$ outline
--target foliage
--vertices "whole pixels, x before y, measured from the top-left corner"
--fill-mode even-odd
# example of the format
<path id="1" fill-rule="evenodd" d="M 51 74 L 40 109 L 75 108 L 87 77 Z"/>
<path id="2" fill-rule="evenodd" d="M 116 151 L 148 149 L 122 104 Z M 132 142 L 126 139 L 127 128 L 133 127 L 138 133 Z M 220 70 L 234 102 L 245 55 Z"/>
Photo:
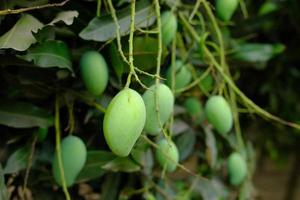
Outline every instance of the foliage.
<path id="1" fill-rule="evenodd" d="M 136 0 L 104 0 L 64 1 L 60 3 L 49 0 L 5 0 L 0 5 L 0 157 L 0 199 L 32 194 L 35 199 L 88 199 L 87 194 L 76 188 L 87 187 L 89 192 L 104 199 L 202 199 L 207 200 L 235 198 L 250 199 L 254 196 L 252 178 L 256 166 L 255 149 L 266 153 L 279 161 L 283 154 L 296 150 L 300 135 L 299 53 L 299 12 L 300 4 L 297 0 L 239 1 L 239 5 L 228 13 L 221 13 L 226 16 L 225 22 L 216 14 L 214 8 L 215 2 L 204 0 Z M 152 116 L 160 132 L 154 135 L 137 129 L 126 157 L 119 157 L 110 151 L 111 144 L 106 142 L 104 135 L 103 120 L 110 102 L 124 88 L 130 88 L 141 94 L 152 92 Z M 84 166 L 74 181 L 75 185 L 69 188 L 57 186 L 51 170 L 51 163 L 54 155 L 60 152 L 60 140 L 72 134 L 80 137 L 87 146 L 87 158 Z M 80 69 L 80 59 L 83 54 L 91 50 L 100 52 L 106 60 L 109 72 L 109 82 L 103 94 L 95 95 L 87 91 Z M 212 95 L 222 95 L 228 104 L 232 113 L 233 127 L 227 134 L 220 134 L 206 118 L 203 107 Z M 247 174 L 240 185 L 231 187 L 227 167 L 227 157 L 237 151 L 247 166 Z M 155 89 L 161 83 L 167 83 L 176 99 L 172 115 L 160 120 L 160 110 L 167 109 L 158 104 L 159 98 Z M 159 157 L 171 161 L 177 170 L 166 170 L 155 157 L 155 152 L 160 149 L 158 142 L 163 138 L 177 146 L 179 157 L 174 160 L 164 151 Z M 125 132 L 134 126 L 135 120 L 128 122 L 124 110 L 130 112 L 131 106 L 115 110 L 110 127 Z M 110 141 L 117 150 L 129 146 L 118 130 Z M 168 32 L 160 17 L 163 12 L 174 15 L 169 29 L 178 30 L 175 34 Z M 41 127 L 48 130 L 44 140 L 38 140 Z M 185 82 L 177 87 L 176 80 Z M 123 103 L 130 106 L 127 96 Z M 117 115 L 119 127 L 114 123 Z M 270 123 L 259 118 L 275 122 Z M 168 42 L 163 41 L 167 36 Z"/>

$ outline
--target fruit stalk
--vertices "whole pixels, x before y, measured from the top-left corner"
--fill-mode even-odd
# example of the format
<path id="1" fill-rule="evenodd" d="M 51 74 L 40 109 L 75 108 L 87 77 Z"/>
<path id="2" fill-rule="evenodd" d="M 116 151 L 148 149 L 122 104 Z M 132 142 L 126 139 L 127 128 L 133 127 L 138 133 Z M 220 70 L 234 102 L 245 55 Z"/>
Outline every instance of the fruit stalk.
<path id="1" fill-rule="evenodd" d="M 66 199 L 67 200 L 71 200 L 70 195 L 67 188 L 64 172 L 63 166 L 61 152 L 60 135 L 60 123 L 59 106 L 59 101 L 60 99 L 58 95 L 56 95 L 55 102 L 55 123 L 56 141 L 56 153 L 57 155 L 59 168 L 61 176 L 62 182 L 63 191 L 65 195 Z"/>

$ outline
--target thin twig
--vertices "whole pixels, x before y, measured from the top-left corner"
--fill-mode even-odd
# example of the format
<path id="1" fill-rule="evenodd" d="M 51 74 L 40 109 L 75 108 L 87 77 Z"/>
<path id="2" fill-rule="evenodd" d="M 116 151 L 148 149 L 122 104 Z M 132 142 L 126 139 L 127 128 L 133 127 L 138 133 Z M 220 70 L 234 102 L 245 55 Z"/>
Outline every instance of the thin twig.
<path id="1" fill-rule="evenodd" d="M 61 180 L 64 194 L 65 194 L 66 200 L 71 200 L 70 195 L 68 191 L 66 182 L 65 177 L 63 164 L 62 160 L 61 147 L 60 136 L 61 138 L 60 127 L 60 120 L 59 107 L 59 103 L 60 99 L 58 95 L 56 95 L 55 102 L 55 120 L 56 144 L 56 152 L 59 169 L 59 172 L 61 176 Z"/>
<path id="2" fill-rule="evenodd" d="M 30 11 L 32 10 L 36 10 L 41 9 L 52 7 L 58 7 L 63 6 L 69 1 L 71 0 L 66 0 L 60 3 L 47 4 L 33 7 L 24 8 L 16 9 L 12 9 L 0 10 L 0 16 L 2 15 L 17 14 Z"/>
<path id="3" fill-rule="evenodd" d="M 37 133 L 34 137 L 34 138 L 32 142 L 30 156 L 29 154 L 27 166 L 25 174 L 24 182 L 23 187 L 23 192 L 22 190 L 23 196 L 25 196 L 25 192 L 27 187 L 29 175 L 31 168 L 33 160 L 35 150 L 35 146 L 38 138 L 38 134 Z"/>

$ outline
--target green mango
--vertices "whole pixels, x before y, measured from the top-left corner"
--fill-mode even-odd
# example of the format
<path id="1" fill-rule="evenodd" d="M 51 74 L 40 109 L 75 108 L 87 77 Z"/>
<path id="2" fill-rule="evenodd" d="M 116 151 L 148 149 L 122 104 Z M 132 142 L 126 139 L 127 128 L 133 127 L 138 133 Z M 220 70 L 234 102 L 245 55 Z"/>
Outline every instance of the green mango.
<path id="1" fill-rule="evenodd" d="M 177 23 L 178 25 L 177 19 L 173 12 L 169 11 L 166 11 L 162 13 L 161 18 L 161 27 L 162 41 L 166 46 L 176 37 L 177 27 Z"/>
<path id="2" fill-rule="evenodd" d="M 238 0 L 216 0 L 216 11 L 219 18 L 224 21 L 229 21 L 236 10 L 238 6 L 239 3 Z"/>
<path id="3" fill-rule="evenodd" d="M 104 58 L 101 54 L 96 51 L 89 51 L 85 53 L 84 54 L 80 60 L 80 68 L 83 81 L 86 87 L 89 92 L 95 95 L 101 95 L 106 88 L 106 87 L 108 83 L 108 69 L 107 64 Z"/>
<path id="4" fill-rule="evenodd" d="M 144 102 L 141 96 L 135 91 L 128 88 L 121 91 L 113 98 L 109 104 L 104 117 L 103 127 L 105 139 L 112 152 L 119 156 L 123 157 L 128 156 L 137 140 L 141 134 L 145 124 L 146 118 L 146 110 Z"/>
<path id="5" fill-rule="evenodd" d="M 207 74 L 198 84 L 198 85 L 200 88 L 201 92 L 205 93 L 203 94 L 208 94 L 214 87 L 214 80 L 211 74 Z M 199 70 L 198 73 L 198 77 L 200 77 L 204 72 L 205 71 Z"/>
<path id="6" fill-rule="evenodd" d="M 174 97 L 169 87 L 164 84 L 159 83 L 158 85 L 152 85 L 143 95 L 143 99 L 145 103 L 146 109 L 146 123 L 144 129 L 144 131 L 151 135 L 156 135 L 160 133 L 161 129 L 161 128 L 171 115 L 173 111 L 174 103 Z M 157 98 L 157 103 L 159 112 L 157 114 L 156 109 L 156 96 Z M 160 119 L 160 124 L 159 122 Z"/>
<path id="7" fill-rule="evenodd" d="M 178 90 L 185 87 L 186 86 L 191 82 L 192 78 L 192 74 L 189 70 L 186 65 L 185 66 L 181 60 L 177 60 L 175 63 L 176 68 L 175 71 L 175 89 Z M 167 75 L 167 85 L 171 88 L 173 83 L 172 72 L 173 67 L 172 65 L 168 68 Z"/>
<path id="8" fill-rule="evenodd" d="M 195 120 L 199 123 L 201 123 L 204 119 L 204 110 L 202 105 L 199 99 L 195 97 L 190 97 L 184 101 L 184 106 L 188 114 Z"/>
<path id="9" fill-rule="evenodd" d="M 79 137 L 70 135 L 70 136 L 65 137 L 61 142 L 61 155 L 63 167 L 64 175 L 67 187 L 71 186 L 75 183 L 76 178 L 84 166 L 85 162 L 86 162 L 87 152 L 86 147 L 84 143 Z M 62 186 L 61 174 L 60 172 L 57 155 L 56 152 L 53 160 L 52 163 L 52 172 L 55 180 L 58 185 Z"/>
<path id="10" fill-rule="evenodd" d="M 227 102 L 222 96 L 211 96 L 207 101 L 205 105 L 205 112 L 207 119 L 219 133 L 223 135 L 229 132 L 232 127 L 233 123 L 233 119 L 229 104 Z"/>
<path id="11" fill-rule="evenodd" d="M 171 141 L 168 143 L 169 142 L 165 139 L 161 139 L 161 140 L 157 142 L 158 149 L 156 149 L 156 155 L 155 153 L 156 159 L 161 166 L 162 168 L 166 169 L 167 172 L 171 172 L 175 171 L 176 168 L 179 160 L 179 153 L 177 148 L 175 144 Z"/>
<path id="12" fill-rule="evenodd" d="M 236 186 L 242 183 L 245 178 L 247 175 L 247 166 L 246 162 L 242 156 L 239 153 L 235 152 L 229 156 L 227 163 L 228 170 L 230 182 L 231 184 Z"/>

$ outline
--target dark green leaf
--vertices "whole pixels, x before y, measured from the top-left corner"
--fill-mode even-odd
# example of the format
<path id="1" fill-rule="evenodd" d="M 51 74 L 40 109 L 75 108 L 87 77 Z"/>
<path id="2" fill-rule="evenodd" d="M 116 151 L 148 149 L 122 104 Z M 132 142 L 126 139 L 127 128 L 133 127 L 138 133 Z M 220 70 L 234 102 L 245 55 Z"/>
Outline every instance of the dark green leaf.
<path id="1" fill-rule="evenodd" d="M 0 124 L 16 128 L 22 128 L 39 127 L 46 128 L 53 125 L 53 118 L 47 111 L 32 104 L 21 102 L 16 102 L 0 100 Z"/>
<path id="2" fill-rule="evenodd" d="M 64 42 L 60 41 L 47 41 L 45 42 L 29 49 L 27 54 L 20 57 L 28 61 L 33 61 L 35 65 L 45 68 L 55 67 L 68 69 L 72 72 L 73 72 L 71 59 L 69 50 L 67 46 Z"/>
<path id="3" fill-rule="evenodd" d="M 33 33 L 33 34 L 35 38 L 38 42 L 43 42 L 47 40 L 54 40 L 55 38 L 55 30 L 54 26 L 48 25 L 46 26 L 45 26 L 36 33 Z"/>
<path id="4" fill-rule="evenodd" d="M 25 169 L 27 166 L 28 160 L 30 153 L 30 147 L 29 149 L 28 145 L 17 150 L 11 155 L 10 156 L 7 161 L 6 165 L 4 169 L 4 174 L 8 174 L 20 172 L 18 171 Z"/>
<path id="5" fill-rule="evenodd" d="M 0 37 L 0 49 L 3 48 L 11 48 L 20 51 L 24 51 L 29 48 L 32 44 L 36 42 L 36 40 L 32 34 L 32 32 L 37 32 L 37 30 L 43 27 L 43 24 L 38 20 L 32 16 L 28 14 L 24 14 L 10 30 Z"/>
<path id="6" fill-rule="evenodd" d="M 121 82 L 123 73 L 124 73 L 124 62 L 123 62 L 121 57 L 117 49 L 117 47 L 115 43 L 114 42 L 110 44 L 109 48 L 109 52 L 110 56 L 109 55 L 110 61 L 110 62 L 116 74 L 119 81 L 120 82 Z"/>
<path id="7" fill-rule="evenodd" d="M 110 14 L 102 17 L 96 17 L 80 32 L 79 36 L 86 40 L 103 41 L 101 42 L 116 38 L 116 27 L 113 19 Z M 147 0 L 146 0 L 136 2 L 135 23 L 135 28 L 139 28 L 146 27 L 152 25 L 155 19 L 154 14 L 154 10 L 152 4 Z M 120 32 L 122 36 L 127 35 L 130 30 L 130 6 L 129 6 L 117 12 L 117 16 L 120 27 Z"/>
<path id="8" fill-rule="evenodd" d="M 5 182 L 4 177 L 4 173 L 1 163 L 0 164 L 0 199 L 3 200 L 9 200 L 9 195 Z"/>
<path id="9" fill-rule="evenodd" d="M 101 195 L 101 199 L 106 200 L 116 200 L 117 198 L 118 192 L 118 188 L 120 184 L 121 178 L 120 174 L 114 173 L 112 174 L 108 174 L 106 177 L 105 181 L 103 182 L 101 187 L 102 191 Z"/>
<path id="10" fill-rule="evenodd" d="M 79 182 L 94 179 L 98 178 L 103 175 L 105 171 L 102 168 L 105 164 L 111 161 L 116 158 L 116 156 L 110 152 L 104 151 L 98 150 L 100 151 L 88 151 L 87 155 L 87 159 L 86 163 L 84 167 L 80 173 L 77 178 L 77 182 Z"/>
<path id="11" fill-rule="evenodd" d="M 196 141 L 196 137 L 195 133 L 191 131 L 188 131 L 181 134 L 181 135 L 176 138 L 175 142 L 179 152 L 180 157 L 180 161 L 182 161 L 184 160 L 193 152 Z"/>
<path id="12" fill-rule="evenodd" d="M 133 172 L 138 171 L 140 170 L 140 166 L 138 165 L 129 158 L 128 157 L 122 158 L 124 157 L 119 157 L 109 162 L 102 167 L 103 169 L 108 170 L 115 172 L 120 172 L 118 171 L 125 172 Z"/>

